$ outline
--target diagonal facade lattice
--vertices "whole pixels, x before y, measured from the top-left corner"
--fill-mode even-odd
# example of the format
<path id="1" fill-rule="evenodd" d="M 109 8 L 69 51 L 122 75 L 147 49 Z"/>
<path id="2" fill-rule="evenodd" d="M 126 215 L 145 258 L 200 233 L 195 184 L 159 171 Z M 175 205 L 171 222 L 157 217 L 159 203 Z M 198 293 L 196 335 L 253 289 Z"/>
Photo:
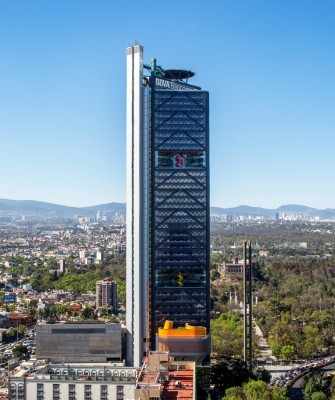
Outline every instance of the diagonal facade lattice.
<path id="1" fill-rule="evenodd" d="M 164 324 L 164 320 L 173 320 L 178 327 L 187 324 L 209 326 L 208 303 L 209 282 L 208 271 L 209 261 L 208 246 L 209 232 L 208 209 L 209 201 L 208 172 L 208 91 L 181 91 L 155 90 L 152 92 L 151 151 L 152 164 L 151 169 L 151 199 L 152 203 L 151 226 L 151 260 L 152 264 L 151 275 L 152 333 Z"/>

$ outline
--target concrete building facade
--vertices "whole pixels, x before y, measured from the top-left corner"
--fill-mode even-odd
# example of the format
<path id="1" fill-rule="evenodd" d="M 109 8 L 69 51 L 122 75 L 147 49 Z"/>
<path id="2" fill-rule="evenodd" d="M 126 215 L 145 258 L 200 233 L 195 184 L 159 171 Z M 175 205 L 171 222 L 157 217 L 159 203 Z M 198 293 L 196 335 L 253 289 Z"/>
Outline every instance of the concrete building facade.
<path id="1" fill-rule="evenodd" d="M 36 355 L 37 359 L 46 359 L 52 362 L 105 362 L 109 361 L 119 362 L 122 358 L 121 331 L 121 325 L 117 323 L 92 322 L 92 323 L 87 322 L 77 323 L 38 324 L 36 327 Z"/>
<path id="2" fill-rule="evenodd" d="M 59 400 L 63 399 L 72 400 L 133 400 L 138 372 L 136 368 L 125 367 L 120 364 L 111 365 L 110 363 L 100 364 L 86 364 L 62 363 L 37 366 L 36 371 L 32 372 L 31 371 L 22 369 L 10 377 L 9 388 L 9 400 L 44 400 L 48 399 L 53 400 Z"/>

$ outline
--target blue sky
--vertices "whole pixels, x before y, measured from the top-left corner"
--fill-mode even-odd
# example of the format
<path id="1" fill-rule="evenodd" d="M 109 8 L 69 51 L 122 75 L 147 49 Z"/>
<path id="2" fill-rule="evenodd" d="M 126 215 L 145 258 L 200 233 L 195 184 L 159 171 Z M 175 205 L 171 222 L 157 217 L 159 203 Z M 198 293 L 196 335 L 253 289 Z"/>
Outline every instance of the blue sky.
<path id="1" fill-rule="evenodd" d="M 211 202 L 212 206 L 231 207 L 243 204 L 272 208 L 291 203 L 302 204 L 318 208 L 335 208 L 334 162 L 335 134 L 335 54 L 334 49 L 335 27 L 335 1 L 283 0 L 191 0 L 171 0 L 162 4 L 149 2 L 101 0 L 28 0 L 0 1 L 0 130 L 1 146 L 0 167 L 1 175 L 0 198 L 41 200 L 66 205 L 84 206 L 125 200 L 125 87 L 126 47 L 135 40 L 144 46 L 146 62 L 155 56 L 159 65 L 168 68 L 190 68 L 198 73 L 192 83 L 210 91 L 211 167 Z"/>

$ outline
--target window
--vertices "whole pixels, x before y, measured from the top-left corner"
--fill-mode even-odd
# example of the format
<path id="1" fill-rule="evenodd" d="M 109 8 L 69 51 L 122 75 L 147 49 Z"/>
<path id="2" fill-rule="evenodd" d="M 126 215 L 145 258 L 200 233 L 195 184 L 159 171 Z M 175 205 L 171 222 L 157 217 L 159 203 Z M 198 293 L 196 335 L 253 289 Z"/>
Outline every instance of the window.
<path id="1" fill-rule="evenodd" d="M 85 385 L 85 392 L 84 397 L 85 395 L 84 399 L 86 400 L 90 400 L 92 399 L 91 394 L 91 385 Z"/>
<path id="2" fill-rule="evenodd" d="M 44 400 L 44 384 L 37 384 L 37 400 Z"/>
<path id="3" fill-rule="evenodd" d="M 69 397 L 68 395 L 69 400 L 75 400 L 76 396 L 76 388 L 74 384 L 70 384 L 69 387 Z"/>
<path id="4" fill-rule="evenodd" d="M 107 399 L 108 397 L 108 392 L 107 385 L 101 385 L 100 399 L 103 400 Z"/>
<path id="5" fill-rule="evenodd" d="M 117 400 L 123 400 L 124 398 L 124 387 L 122 386 L 117 386 Z"/>
<path id="6" fill-rule="evenodd" d="M 59 391 L 60 392 L 59 384 L 53 384 L 53 400 L 58 400 L 60 397 Z"/>
<path id="7" fill-rule="evenodd" d="M 65 329 L 62 328 L 58 329 L 52 329 L 52 334 L 63 334 L 61 335 L 68 334 L 94 334 L 101 333 L 105 334 L 105 328 L 83 328 Z"/>
<path id="8" fill-rule="evenodd" d="M 24 396 L 24 386 L 23 384 L 19 384 L 18 387 L 18 393 L 19 397 L 22 396 Z"/>
<path id="9" fill-rule="evenodd" d="M 16 386 L 15 384 L 11 384 L 10 388 L 10 392 L 11 398 L 15 398 L 16 396 Z"/>

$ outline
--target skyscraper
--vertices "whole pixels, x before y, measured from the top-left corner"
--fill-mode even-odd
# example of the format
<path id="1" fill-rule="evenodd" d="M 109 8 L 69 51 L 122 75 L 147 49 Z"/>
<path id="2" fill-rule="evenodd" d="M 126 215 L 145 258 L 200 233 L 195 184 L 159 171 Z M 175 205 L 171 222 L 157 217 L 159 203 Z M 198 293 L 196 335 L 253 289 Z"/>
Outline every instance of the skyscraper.
<path id="1" fill-rule="evenodd" d="M 195 73 L 184 70 L 168 70 L 156 65 L 153 59 L 150 66 L 143 64 L 143 48 L 137 45 L 127 48 L 127 336 L 127 363 L 139 367 L 143 356 L 156 348 L 156 333 L 166 320 L 172 320 L 175 326 L 193 325 L 206 327 L 209 331 L 210 313 L 209 282 L 209 163 L 208 144 L 209 122 L 208 92 L 187 82 Z"/>

